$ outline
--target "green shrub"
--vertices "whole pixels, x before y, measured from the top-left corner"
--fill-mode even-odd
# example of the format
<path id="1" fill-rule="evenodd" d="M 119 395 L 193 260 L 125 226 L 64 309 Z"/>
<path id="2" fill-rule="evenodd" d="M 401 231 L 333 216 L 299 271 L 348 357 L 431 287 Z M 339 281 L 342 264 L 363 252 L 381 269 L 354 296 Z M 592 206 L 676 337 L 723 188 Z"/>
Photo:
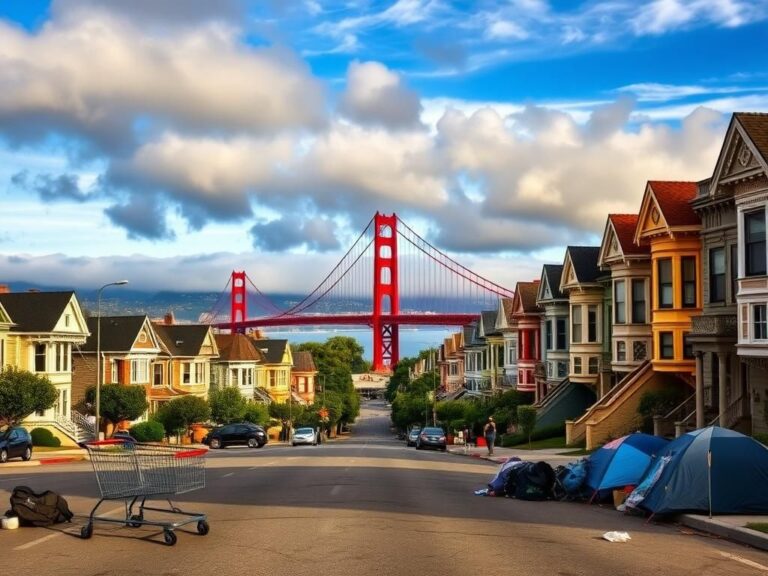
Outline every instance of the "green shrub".
<path id="1" fill-rule="evenodd" d="M 249 402 L 246 407 L 243 419 L 245 422 L 249 422 L 260 425 L 265 426 L 270 422 L 269 414 L 267 406 L 263 404 L 255 402 Z"/>
<path id="2" fill-rule="evenodd" d="M 139 442 L 159 442 L 163 440 L 165 436 L 165 430 L 163 425 L 159 422 L 152 420 L 136 424 L 130 428 L 130 435 Z"/>
<path id="3" fill-rule="evenodd" d="M 531 435 L 531 441 L 545 440 L 546 439 L 554 438 L 565 435 L 565 423 L 541 428 L 534 431 Z M 515 434 L 507 434 L 502 436 L 501 441 L 501 445 L 504 447 L 516 446 L 528 442 L 528 437 L 522 433 Z"/>
<path id="4" fill-rule="evenodd" d="M 531 441 L 531 436 L 535 427 L 537 416 L 537 410 L 535 406 L 529 405 L 519 405 L 517 408 L 517 420 L 522 434 L 527 437 L 529 445 Z"/>
<path id="5" fill-rule="evenodd" d="M 34 428 L 30 433 L 32 438 L 33 446 L 48 447 L 57 447 L 61 446 L 61 442 L 59 438 L 55 437 L 50 430 L 43 428 Z"/>

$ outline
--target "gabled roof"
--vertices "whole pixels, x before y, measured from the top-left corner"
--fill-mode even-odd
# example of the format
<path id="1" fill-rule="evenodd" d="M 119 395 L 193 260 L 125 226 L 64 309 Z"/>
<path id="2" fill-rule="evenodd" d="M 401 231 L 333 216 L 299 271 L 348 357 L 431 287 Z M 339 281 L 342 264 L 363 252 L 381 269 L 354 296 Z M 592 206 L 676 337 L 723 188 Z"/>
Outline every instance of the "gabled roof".
<path id="1" fill-rule="evenodd" d="M 542 269 L 542 273 L 537 295 L 537 301 L 546 300 L 567 300 L 567 296 L 563 295 L 560 289 L 560 285 L 563 265 L 545 264 Z"/>
<path id="2" fill-rule="evenodd" d="M 768 113 L 744 112 L 737 112 L 732 116 L 739 122 L 762 157 L 764 162 L 768 162 Z"/>
<path id="3" fill-rule="evenodd" d="M 253 341 L 255 347 L 262 353 L 265 363 L 272 364 L 278 364 L 282 363 L 285 352 L 288 345 L 288 339 L 259 339 Z"/>
<path id="4" fill-rule="evenodd" d="M 210 326 L 201 324 L 177 324 L 171 325 L 160 323 L 153 323 L 153 327 L 156 333 L 159 337 L 164 347 L 171 356 L 176 357 L 193 357 L 201 354 L 201 349 L 210 330 Z"/>
<path id="5" fill-rule="evenodd" d="M 317 370 L 312 355 L 310 351 L 296 351 L 293 357 L 294 362 L 293 365 L 294 370 L 301 372 L 316 372 Z"/>
<path id="6" fill-rule="evenodd" d="M 64 291 L 60 292 L 28 292 L 0 293 L 0 303 L 7 313 L 14 325 L 13 330 L 17 332 L 34 333 L 53 332 L 58 322 L 74 295 L 74 291 Z"/>
<path id="7" fill-rule="evenodd" d="M 101 316 L 100 345 L 102 351 L 107 352 L 128 351 L 132 349 L 145 323 L 151 328 L 151 324 L 146 314 L 136 316 Z M 96 352 L 98 317 L 92 317 L 87 320 L 88 328 L 91 334 L 87 341 L 79 348 L 83 352 Z"/>
<path id="8" fill-rule="evenodd" d="M 634 238 L 639 218 L 639 214 L 610 214 L 607 219 L 601 244 L 598 262 L 599 266 L 605 266 L 607 261 L 623 260 L 650 257 L 650 252 L 648 246 L 635 244 Z"/>
<path id="9" fill-rule="evenodd" d="M 515 291 L 515 314 L 522 313 L 538 313 L 541 311 L 536 302 L 540 282 L 538 280 L 529 282 L 518 282 Z"/>
<path id="10" fill-rule="evenodd" d="M 226 362 L 241 361 L 261 362 L 263 359 L 261 352 L 255 347 L 252 340 L 244 334 L 238 333 L 232 334 L 215 334 L 216 343 L 219 350 L 219 359 Z"/>
<path id="11" fill-rule="evenodd" d="M 694 210 L 691 201 L 695 199 L 698 193 L 699 187 L 697 182 L 683 182 L 649 181 L 644 194 L 634 236 L 634 242 L 640 245 L 642 238 L 646 235 L 654 235 L 660 233 L 670 234 L 676 229 L 695 230 L 700 229 L 701 220 Z"/>
<path id="12" fill-rule="evenodd" d="M 496 325 L 498 310 L 486 310 L 481 312 L 481 317 L 482 335 L 485 336 L 498 333 L 498 330 L 496 329 Z"/>
<path id="13" fill-rule="evenodd" d="M 499 307 L 497 311 L 497 315 L 495 328 L 498 330 L 506 329 L 510 327 L 512 322 L 512 316 L 514 309 L 514 298 L 501 297 L 499 300 Z"/>
<path id="14" fill-rule="evenodd" d="M 562 277 L 560 287 L 561 292 L 564 286 L 575 283 L 581 284 L 596 283 L 601 274 L 598 263 L 600 247 L 594 246 L 567 246 Z M 569 272 L 572 272 L 573 278 Z"/>

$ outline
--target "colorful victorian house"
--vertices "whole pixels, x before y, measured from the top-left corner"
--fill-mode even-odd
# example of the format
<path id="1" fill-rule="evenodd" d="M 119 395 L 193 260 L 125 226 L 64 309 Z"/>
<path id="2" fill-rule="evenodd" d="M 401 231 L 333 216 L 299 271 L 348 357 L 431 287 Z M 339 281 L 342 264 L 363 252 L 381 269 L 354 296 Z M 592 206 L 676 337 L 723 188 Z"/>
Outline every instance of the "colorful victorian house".
<path id="1" fill-rule="evenodd" d="M 680 182 L 648 181 L 642 202 L 635 234 L 635 244 L 650 247 L 652 288 L 652 329 L 653 347 L 652 362 L 654 371 L 675 374 L 693 387 L 694 383 L 695 362 L 690 338 L 692 317 L 702 313 L 701 267 L 701 220 L 691 206 L 691 201 L 698 195 L 698 187 L 696 182 Z"/>
<path id="2" fill-rule="evenodd" d="M 497 352 L 497 356 L 496 360 L 499 367 L 500 374 L 498 378 L 498 383 L 501 388 L 506 389 L 515 389 L 517 385 L 517 374 L 516 363 L 513 374 L 511 361 L 516 361 L 516 352 L 516 330 L 514 338 L 511 335 L 513 331 L 513 320 L 512 316 L 513 308 L 513 298 L 500 298 L 497 312 L 495 329 L 502 337 L 501 347 Z M 514 339 L 515 347 L 513 352 L 510 351 L 510 345 Z"/>
<path id="3" fill-rule="evenodd" d="M 314 403 L 318 371 L 315 365 L 311 352 L 307 351 L 297 351 L 294 355 L 294 362 L 291 374 L 292 387 L 295 394 L 300 398 L 302 403 L 306 405 Z"/>
<path id="4" fill-rule="evenodd" d="M 512 315 L 513 321 L 517 328 L 518 353 L 517 362 L 517 390 L 521 392 L 534 392 L 537 400 L 547 392 L 536 388 L 535 370 L 536 365 L 541 359 L 540 335 L 541 317 L 541 311 L 536 302 L 539 285 L 539 280 L 531 282 L 517 282 L 512 308 Z"/>
<path id="5" fill-rule="evenodd" d="M 236 388 L 244 398 L 250 401 L 255 400 L 255 393 L 263 359 L 262 353 L 257 349 L 253 340 L 244 334 L 236 333 L 229 334 L 215 334 L 215 339 L 219 354 L 218 358 L 212 360 L 211 371 L 211 389 Z"/>
<path id="6" fill-rule="evenodd" d="M 441 388 L 443 393 L 446 397 L 454 394 L 458 391 L 463 390 L 464 374 L 464 360 L 462 338 L 463 340 L 463 332 L 458 332 L 445 339 L 443 344 L 440 349 L 440 356 L 439 363 Z"/>
<path id="7" fill-rule="evenodd" d="M 568 377 L 570 362 L 568 340 L 569 300 L 560 290 L 560 285 L 563 266 L 547 264 L 543 268 L 536 298 L 536 304 L 542 311 L 541 329 L 542 337 L 542 361 L 545 367 L 546 381 L 546 387 L 545 394 L 560 384 Z"/>
<path id="8" fill-rule="evenodd" d="M 479 327 L 480 320 L 464 326 L 464 386 L 471 394 L 480 394 L 487 389 L 488 383 L 483 376 L 485 365 L 486 347 L 484 339 L 479 334 Z"/>
<path id="9" fill-rule="evenodd" d="M 600 282 L 601 272 L 598 266 L 599 247 L 569 246 L 566 251 L 559 289 L 564 295 L 568 294 L 570 315 L 570 337 L 569 350 L 570 364 L 569 381 L 591 386 L 597 390 L 601 390 L 606 387 L 600 385 L 601 362 L 603 354 L 603 311 L 604 285 Z"/>
<path id="10" fill-rule="evenodd" d="M 650 358 L 652 347 L 652 334 L 650 318 L 650 283 L 651 273 L 649 248 L 634 243 L 634 235 L 639 216 L 630 214 L 612 214 L 608 216 L 600 250 L 598 265 L 610 273 L 611 283 L 610 287 L 612 318 L 611 359 L 611 368 L 615 375 L 615 380 L 619 382 Z"/>
<path id="11" fill-rule="evenodd" d="M 2 364 L 11 366 L 47 377 L 57 389 L 58 397 L 52 408 L 29 416 L 24 422 L 31 427 L 45 427 L 61 439 L 63 443 L 72 445 L 85 438 L 88 433 L 86 420 L 73 412 L 73 349 L 85 342 L 89 331 L 74 291 L 60 292 L 46 292 L 0 293 L 0 344 Z"/>
<path id="12" fill-rule="evenodd" d="M 768 114 L 736 113 L 731 122 L 721 158 L 713 178 L 719 185 L 733 187 L 737 213 L 738 247 L 738 287 L 737 300 L 738 322 L 737 350 L 743 366 L 739 380 L 733 382 L 724 415 L 725 423 L 731 422 L 745 409 L 740 398 L 750 402 L 753 433 L 768 433 L 768 252 L 766 248 L 766 231 L 768 224 Z"/>
<path id="13" fill-rule="evenodd" d="M 257 386 L 266 391 L 275 403 L 287 403 L 291 395 L 291 370 L 294 363 L 292 353 L 287 339 L 254 339 L 254 345 L 263 357 L 263 370 L 259 371 Z"/>
<path id="14" fill-rule="evenodd" d="M 163 351 L 162 346 L 149 318 L 145 315 L 135 316 L 105 316 L 87 319 L 90 336 L 73 357 L 74 376 L 72 389 L 74 405 L 84 405 L 87 388 L 95 386 L 97 381 L 96 374 L 97 322 L 101 324 L 100 347 L 102 379 L 102 384 L 116 384 L 144 387 L 150 402 L 149 413 L 155 412 L 159 402 L 171 399 L 182 393 L 171 388 L 163 378 L 156 378 L 152 366 Z"/>
<path id="15" fill-rule="evenodd" d="M 493 392 L 499 391 L 502 388 L 504 380 L 504 340 L 502 330 L 497 327 L 498 321 L 498 310 L 484 311 L 481 315 L 481 331 L 486 343 L 486 368 L 483 376 L 487 378 L 489 389 Z"/>
<path id="16" fill-rule="evenodd" d="M 152 325 L 159 339 L 162 351 L 153 362 L 152 369 L 153 384 L 148 390 L 148 398 L 151 403 L 164 397 L 165 391 L 157 387 L 159 382 L 166 388 L 207 399 L 210 386 L 212 359 L 217 358 L 219 354 L 212 329 L 209 325 L 199 324 L 174 324 L 172 316 L 168 315 L 163 322 L 154 322 Z M 154 392 L 160 393 L 157 397 Z"/>

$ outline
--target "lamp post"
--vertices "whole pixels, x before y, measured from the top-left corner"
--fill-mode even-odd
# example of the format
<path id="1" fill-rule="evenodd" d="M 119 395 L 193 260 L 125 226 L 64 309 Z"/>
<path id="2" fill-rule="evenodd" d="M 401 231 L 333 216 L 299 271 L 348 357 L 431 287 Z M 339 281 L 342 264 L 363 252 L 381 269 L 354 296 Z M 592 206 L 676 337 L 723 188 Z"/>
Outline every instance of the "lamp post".
<path id="1" fill-rule="evenodd" d="M 101 295 L 103 290 L 110 286 L 116 286 L 128 284 L 128 280 L 121 280 L 108 283 L 99 288 L 97 295 L 97 311 L 96 364 L 97 375 L 95 401 L 95 430 L 97 439 L 100 439 L 100 391 L 102 382 L 101 351 L 100 335 L 101 317 L 100 309 L 101 303 Z"/>

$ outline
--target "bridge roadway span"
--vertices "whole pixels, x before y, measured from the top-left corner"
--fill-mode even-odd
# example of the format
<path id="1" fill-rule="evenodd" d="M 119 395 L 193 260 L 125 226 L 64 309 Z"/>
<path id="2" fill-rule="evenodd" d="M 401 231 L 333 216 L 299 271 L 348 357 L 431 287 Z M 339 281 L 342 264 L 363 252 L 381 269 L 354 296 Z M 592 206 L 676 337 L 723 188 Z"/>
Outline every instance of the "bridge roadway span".
<path id="1" fill-rule="evenodd" d="M 214 324 L 216 328 L 227 329 L 290 326 L 334 325 L 338 326 L 355 325 L 373 326 L 373 314 L 302 315 L 284 315 L 252 319 L 235 323 L 228 322 Z M 382 325 L 415 326 L 463 326 L 477 319 L 478 314 L 461 313 L 459 314 L 427 313 L 413 314 L 381 315 L 380 320 Z"/>

